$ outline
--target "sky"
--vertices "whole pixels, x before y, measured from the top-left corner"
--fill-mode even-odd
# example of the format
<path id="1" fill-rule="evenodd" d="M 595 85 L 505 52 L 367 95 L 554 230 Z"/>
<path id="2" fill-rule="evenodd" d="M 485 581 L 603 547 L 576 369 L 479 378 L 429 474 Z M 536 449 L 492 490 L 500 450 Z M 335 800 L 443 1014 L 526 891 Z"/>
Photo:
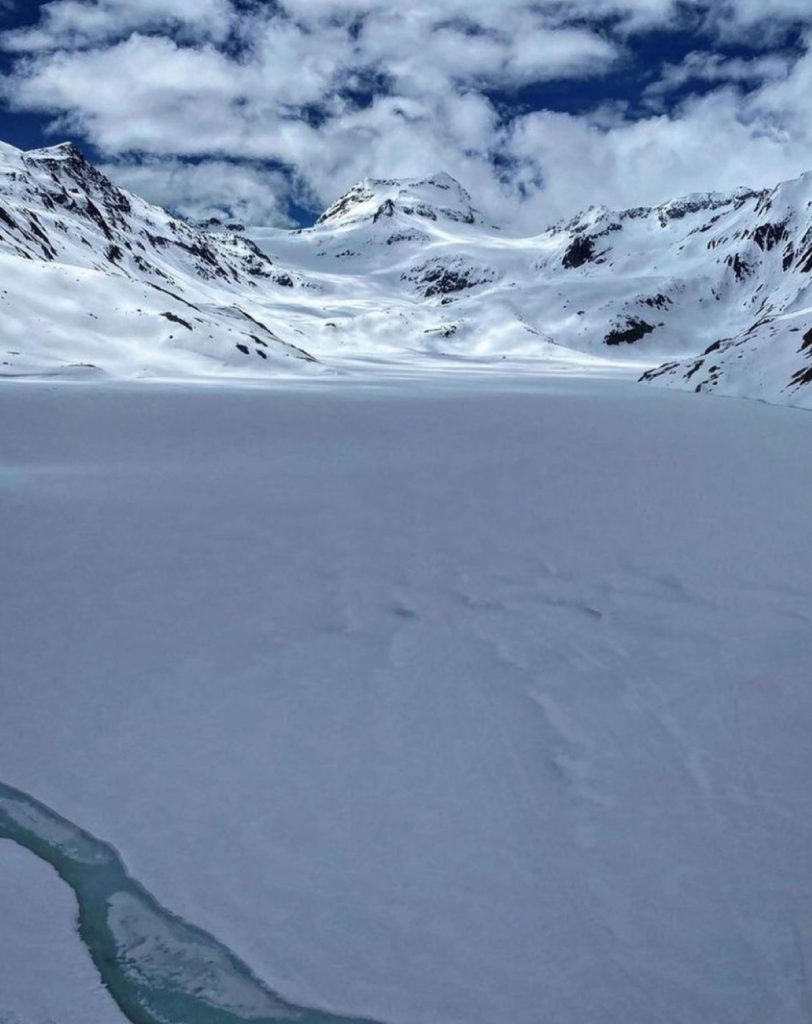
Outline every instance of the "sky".
<path id="1" fill-rule="evenodd" d="M 362 0 L 0 0 L 0 139 L 25 149 L 71 139 L 118 183 L 186 217 L 224 216 L 252 224 L 304 225 L 361 177 L 418 177 L 445 170 L 462 182 L 486 217 L 529 234 L 595 203 L 615 208 L 653 204 L 688 193 L 771 185 L 812 168 L 812 0 L 414 0 L 409 4 Z"/>

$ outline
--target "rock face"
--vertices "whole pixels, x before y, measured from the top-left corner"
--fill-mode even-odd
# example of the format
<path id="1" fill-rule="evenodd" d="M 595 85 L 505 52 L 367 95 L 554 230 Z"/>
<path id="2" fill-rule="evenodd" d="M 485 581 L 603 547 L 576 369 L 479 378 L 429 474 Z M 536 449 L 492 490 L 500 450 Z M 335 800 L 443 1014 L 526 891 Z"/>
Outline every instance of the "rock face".
<path id="1" fill-rule="evenodd" d="M 485 222 L 463 187 L 446 173 L 413 180 L 365 179 L 336 200 L 310 229 L 292 231 L 216 223 L 188 224 L 118 188 L 68 144 L 26 153 L 0 146 L 0 310 L 6 330 L 1 372 L 48 371 L 88 363 L 118 375 L 299 372 L 353 357 L 543 358 L 569 350 L 569 357 L 613 359 L 638 364 L 646 382 L 812 405 L 812 186 L 812 173 L 769 190 L 688 196 L 656 207 L 614 211 L 596 206 L 531 238 L 511 235 Z"/>

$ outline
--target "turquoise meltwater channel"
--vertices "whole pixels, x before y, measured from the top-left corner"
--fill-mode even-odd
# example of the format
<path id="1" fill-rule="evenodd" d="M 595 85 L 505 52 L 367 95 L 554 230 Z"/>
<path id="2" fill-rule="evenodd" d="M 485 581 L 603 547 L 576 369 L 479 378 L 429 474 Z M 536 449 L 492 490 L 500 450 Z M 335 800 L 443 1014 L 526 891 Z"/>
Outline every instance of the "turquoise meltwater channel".
<path id="1" fill-rule="evenodd" d="M 266 1024 L 290 1019 L 305 1024 L 368 1024 L 360 1020 L 342 1017 L 287 1003 L 253 974 L 249 967 L 211 935 L 167 910 L 138 882 L 130 876 L 117 851 L 19 789 L 0 783 L 0 838 L 13 841 L 52 866 L 77 897 L 79 933 L 103 981 L 122 1013 L 134 1024 Z"/>

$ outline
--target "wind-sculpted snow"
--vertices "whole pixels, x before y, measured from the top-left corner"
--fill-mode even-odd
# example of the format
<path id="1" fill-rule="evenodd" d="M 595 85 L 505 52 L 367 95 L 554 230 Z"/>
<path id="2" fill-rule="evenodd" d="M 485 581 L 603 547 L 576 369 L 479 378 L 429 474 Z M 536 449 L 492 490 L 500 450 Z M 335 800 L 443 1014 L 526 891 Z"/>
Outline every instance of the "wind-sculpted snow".
<path id="1" fill-rule="evenodd" d="M 189 225 L 116 187 L 69 144 L 25 153 L 4 146 L 0 154 L 0 308 L 5 330 L 0 372 L 10 376 L 36 372 L 130 376 L 246 376 L 352 370 L 353 360 L 401 360 L 429 369 L 440 356 L 453 360 L 546 361 L 566 350 L 568 360 L 594 366 L 595 358 L 634 366 L 644 381 L 811 406 L 809 350 L 794 344 L 812 325 L 812 173 L 769 190 L 692 195 L 654 207 L 615 211 L 596 206 L 531 238 L 508 234 L 483 219 L 465 188 L 445 173 L 422 179 L 365 179 L 336 200 L 312 228 L 296 231 L 222 224 Z"/>

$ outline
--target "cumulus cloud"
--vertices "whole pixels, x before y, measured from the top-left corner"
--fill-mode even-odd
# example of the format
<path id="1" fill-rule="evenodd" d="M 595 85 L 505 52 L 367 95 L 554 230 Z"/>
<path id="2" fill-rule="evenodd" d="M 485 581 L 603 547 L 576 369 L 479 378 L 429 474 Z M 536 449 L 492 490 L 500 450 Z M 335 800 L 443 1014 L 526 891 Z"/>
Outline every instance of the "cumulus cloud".
<path id="1" fill-rule="evenodd" d="M 519 119 L 512 127 L 508 147 L 517 163 L 516 177 L 535 184 L 525 205 L 527 218 L 533 221 L 563 216 L 577 208 L 594 203 L 614 208 L 656 204 L 685 193 L 732 190 L 741 185 L 768 186 L 812 168 L 812 139 L 808 130 L 795 134 L 773 120 L 771 115 L 763 117 L 733 89 L 723 89 L 686 104 L 677 111 L 634 120 L 609 115 L 589 118 L 541 111 Z"/>
<path id="2" fill-rule="evenodd" d="M 30 52 L 71 49 L 98 44 L 124 36 L 135 30 L 179 29 L 188 38 L 204 37 L 225 38 L 231 24 L 233 12 L 227 0 L 94 0 L 52 0 L 42 6 L 39 24 L 10 31 L 5 34 L 4 48 L 12 52 Z"/>
<path id="3" fill-rule="evenodd" d="M 812 11 L 807 0 L 712 0 L 703 4 L 703 19 L 707 28 L 722 40 L 744 40 L 751 46 L 770 46 L 785 33 L 788 27 L 809 24 L 812 19 Z"/>
<path id="4" fill-rule="evenodd" d="M 746 58 L 731 58 L 715 52 L 692 51 L 680 62 L 664 66 L 658 79 L 645 90 L 644 96 L 654 104 L 664 101 L 672 93 L 694 83 L 737 83 L 750 87 L 772 81 L 785 80 L 790 74 L 794 61 L 790 55 L 782 53 Z"/>
<path id="5" fill-rule="evenodd" d="M 228 210 L 242 218 L 279 220 L 292 187 L 324 204 L 363 175 L 412 176 L 444 169 L 461 179 L 489 215 L 531 229 L 591 202 L 625 205 L 656 201 L 681 192 L 777 180 L 812 165 L 812 126 L 807 112 L 810 81 L 808 46 L 740 58 L 717 51 L 720 41 L 750 33 L 769 20 L 771 39 L 812 20 L 809 0 L 500 0 L 436 0 L 401 9 L 387 0 L 91 0 L 50 0 L 36 25 L 3 34 L 1 43 L 16 59 L 2 86 L 6 101 L 18 109 L 51 114 L 54 131 L 86 139 L 106 157 L 119 180 L 152 199 L 189 212 Z M 682 61 L 663 66 L 636 106 L 604 105 L 577 116 L 544 109 L 530 111 L 510 101 L 516 90 L 550 81 L 598 79 L 632 63 L 637 33 L 690 27 L 701 45 Z M 288 168 L 288 173 L 265 172 L 267 166 Z"/>
<path id="6" fill-rule="evenodd" d="M 138 195 L 149 196 L 152 201 L 183 217 L 198 220 L 217 218 L 226 222 L 250 222 L 286 227 L 295 226 L 285 209 L 280 207 L 280 199 L 291 192 L 291 183 L 288 176 L 277 170 L 249 164 L 218 160 L 206 160 L 194 163 L 174 158 L 147 158 L 138 162 L 122 161 L 101 165 L 100 169 L 120 186 Z"/>

